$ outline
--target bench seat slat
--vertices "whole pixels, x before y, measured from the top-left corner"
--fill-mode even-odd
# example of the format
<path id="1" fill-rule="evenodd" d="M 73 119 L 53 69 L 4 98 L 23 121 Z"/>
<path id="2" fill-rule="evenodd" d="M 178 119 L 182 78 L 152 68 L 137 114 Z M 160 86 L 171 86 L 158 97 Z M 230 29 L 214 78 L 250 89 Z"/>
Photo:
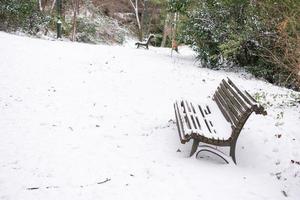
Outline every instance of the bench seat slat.
<path id="1" fill-rule="evenodd" d="M 190 102 L 191 107 L 193 111 L 193 114 L 195 118 L 195 122 L 198 130 L 202 130 L 201 122 L 201 118 L 199 117 L 197 112 L 196 111 L 195 106 Z"/>
<path id="2" fill-rule="evenodd" d="M 205 125 L 203 119 L 204 113 L 200 115 L 200 113 L 195 109 L 195 113 L 190 112 L 192 108 L 192 107 L 196 108 L 191 103 L 186 102 L 188 101 L 182 101 L 182 104 L 185 108 L 186 113 L 183 113 L 183 115 L 185 115 L 189 122 L 188 122 L 189 124 L 191 120 L 192 122 L 192 117 L 193 117 L 199 122 L 200 126 L 194 127 L 191 129 L 190 133 L 198 134 L 198 135 L 204 132 L 207 132 L 208 130 Z M 203 112 L 202 110 L 201 108 L 201 112 Z M 189 104 L 191 105 L 189 106 L 188 106 Z M 198 107 L 200 106 L 199 104 Z M 189 109 L 190 107 L 191 109 Z"/>
<path id="3" fill-rule="evenodd" d="M 182 104 L 177 102 L 176 104 L 177 106 L 179 116 L 180 122 L 181 120 L 181 124 L 183 131 L 182 135 L 181 133 L 183 140 L 187 140 L 186 139 L 189 135 L 191 133 L 191 129 L 187 126 L 187 122 L 183 113 L 184 113 L 184 111 L 181 105 Z"/>
<path id="4" fill-rule="evenodd" d="M 199 119 L 196 114 L 196 111 L 193 104 L 190 102 L 189 101 L 190 108 L 191 106 L 192 114 L 190 115 L 194 124 L 196 130 L 201 130 L 200 120 Z"/>
<path id="5" fill-rule="evenodd" d="M 182 122 L 181 117 L 179 113 L 178 102 L 175 102 L 174 105 L 175 114 L 177 126 L 180 139 L 182 143 L 185 143 L 185 138 L 184 133 L 185 129 L 184 131 L 184 126 Z"/>
<path id="6" fill-rule="evenodd" d="M 212 133 L 209 126 L 207 125 L 205 121 L 207 116 L 206 114 L 205 116 L 205 110 L 203 108 L 204 106 L 199 105 L 197 106 L 198 110 L 198 114 L 197 115 L 201 122 L 202 127 L 202 131 L 203 133 L 201 134 L 206 133 Z M 201 116 L 200 114 L 201 112 Z"/>
<path id="7" fill-rule="evenodd" d="M 186 111 L 185 116 L 187 121 L 190 127 L 191 132 L 195 132 L 196 130 L 195 123 L 194 123 L 192 118 L 193 118 L 192 114 L 191 109 L 189 106 L 187 101 L 183 101 L 183 106 L 185 109 L 185 113 Z"/>
<path id="8" fill-rule="evenodd" d="M 180 133 L 180 138 L 183 143 L 189 140 L 193 137 L 205 137 L 213 141 L 222 143 L 225 139 L 230 137 L 231 130 L 230 125 L 224 129 L 224 125 L 220 129 L 220 125 L 216 127 L 217 123 L 212 122 L 212 117 L 217 116 L 211 113 L 216 112 L 217 104 L 214 109 L 209 108 L 209 112 L 206 105 L 196 105 L 190 102 L 184 101 L 174 103 L 176 118 L 176 120 L 182 121 L 184 123 L 176 123 L 181 126 L 179 130 L 185 133 Z M 217 130 L 218 128 L 220 133 L 224 132 L 228 134 L 225 135 L 219 135 Z M 219 118 L 224 117 L 220 111 Z M 219 121 L 223 124 L 222 119 L 217 121 Z M 205 110 L 207 114 L 204 114 Z"/>

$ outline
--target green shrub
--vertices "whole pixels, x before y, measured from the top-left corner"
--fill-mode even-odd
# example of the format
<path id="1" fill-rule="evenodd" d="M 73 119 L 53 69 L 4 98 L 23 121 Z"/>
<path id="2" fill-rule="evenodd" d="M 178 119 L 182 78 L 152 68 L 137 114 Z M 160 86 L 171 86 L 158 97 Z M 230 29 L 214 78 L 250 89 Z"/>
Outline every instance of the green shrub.
<path id="1" fill-rule="evenodd" d="M 37 1 L 33 0 L 24 1 L 20 0 L 2 0 L 2 1 L 0 5 L 0 28 L 3 30 L 13 31 L 20 30 L 20 29 L 26 32 L 33 33 L 34 33 L 38 32 L 41 27 L 45 26 L 49 23 L 50 19 L 49 17 L 45 16 L 38 10 Z"/>
<path id="2" fill-rule="evenodd" d="M 287 86 L 295 89 L 299 88 L 300 84 L 299 68 L 300 64 L 300 27 L 299 23 L 300 17 L 300 1 L 292 0 L 283 0 L 279 2 L 275 0 L 264 0 L 260 1 L 242 0 L 203 0 L 201 1 L 195 1 L 187 14 L 185 25 L 182 30 L 181 36 L 186 43 L 191 45 L 198 54 L 198 58 L 202 61 L 203 66 L 213 68 L 235 65 L 245 68 L 257 77 L 262 77 L 273 83 Z"/>
<path id="3" fill-rule="evenodd" d="M 96 24 L 84 18 L 77 18 L 77 29 L 76 40 L 80 42 L 89 43 L 97 43 L 95 42 L 96 38 Z"/>

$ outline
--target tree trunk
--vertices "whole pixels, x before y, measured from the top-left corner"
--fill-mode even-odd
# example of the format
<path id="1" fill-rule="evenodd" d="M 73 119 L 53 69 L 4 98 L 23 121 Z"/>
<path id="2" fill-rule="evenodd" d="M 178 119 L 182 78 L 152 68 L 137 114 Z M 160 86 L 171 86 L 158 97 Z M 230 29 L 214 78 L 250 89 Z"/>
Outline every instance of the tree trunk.
<path id="1" fill-rule="evenodd" d="M 173 41 L 175 39 L 176 41 L 177 29 L 177 24 L 179 16 L 180 15 L 176 12 L 175 14 L 174 12 L 173 24 L 172 39 Z"/>
<path id="2" fill-rule="evenodd" d="M 141 23 L 142 27 L 142 31 L 143 35 L 149 35 L 149 25 L 151 21 L 150 22 L 149 16 L 150 16 L 148 12 L 149 12 L 148 5 L 147 1 L 148 2 L 149 1 L 143 0 L 142 3 L 143 1 L 142 5 L 143 7 L 142 14 Z"/>
<path id="3" fill-rule="evenodd" d="M 165 47 L 166 43 L 167 36 L 168 36 L 170 31 L 169 28 L 169 24 L 170 16 L 171 15 L 167 14 L 164 24 L 163 36 L 162 40 L 161 47 Z"/>
<path id="4" fill-rule="evenodd" d="M 76 36 L 77 22 L 77 14 L 79 11 L 79 1 L 77 0 L 73 0 L 73 21 L 72 19 L 73 23 L 72 36 L 72 41 L 74 42 L 76 40 Z"/>
<path id="5" fill-rule="evenodd" d="M 40 12 L 41 11 L 43 11 L 42 2 L 42 0 L 38 0 L 38 4 Z"/>
<path id="6" fill-rule="evenodd" d="M 53 12 L 56 2 L 56 0 L 53 0 L 50 12 L 51 14 Z"/>
<path id="7" fill-rule="evenodd" d="M 77 22 L 76 24 L 77 18 L 77 12 L 75 11 L 73 11 L 73 20 L 71 21 L 73 21 L 72 36 L 72 41 L 74 42 L 76 38 L 76 28 Z"/>
<path id="8" fill-rule="evenodd" d="M 140 41 L 141 41 L 143 37 L 143 33 L 141 23 L 139 16 L 138 4 L 138 0 L 135 0 L 135 5 L 132 0 L 129 0 L 132 7 L 133 7 L 136 18 L 137 23 L 138 27 L 138 36 Z"/>

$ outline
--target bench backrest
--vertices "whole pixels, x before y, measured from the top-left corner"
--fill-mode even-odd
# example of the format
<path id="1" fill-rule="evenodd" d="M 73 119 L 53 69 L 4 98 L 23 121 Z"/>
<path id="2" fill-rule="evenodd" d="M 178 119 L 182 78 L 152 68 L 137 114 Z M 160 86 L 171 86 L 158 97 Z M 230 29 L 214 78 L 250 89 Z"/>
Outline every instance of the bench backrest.
<path id="1" fill-rule="evenodd" d="M 147 40 L 146 44 L 149 44 L 151 40 L 151 39 L 155 37 L 153 34 L 150 34 Z"/>
<path id="2" fill-rule="evenodd" d="M 231 124 L 232 130 L 232 136 L 236 135 L 237 136 L 248 118 L 253 111 L 257 114 L 261 114 L 265 115 L 267 114 L 263 107 L 257 103 L 255 99 L 246 91 L 242 92 L 228 77 L 227 80 L 223 79 L 213 97 L 213 99 L 217 104 L 222 113 L 227 121 Z"/>

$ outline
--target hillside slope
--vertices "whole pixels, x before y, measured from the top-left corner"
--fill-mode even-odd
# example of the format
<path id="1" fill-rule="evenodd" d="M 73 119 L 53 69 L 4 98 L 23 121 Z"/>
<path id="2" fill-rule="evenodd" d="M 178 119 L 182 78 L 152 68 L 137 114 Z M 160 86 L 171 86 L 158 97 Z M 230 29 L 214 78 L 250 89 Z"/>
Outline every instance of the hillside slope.
<path id="1" fill-rule="evenodd" d="M 198 68 L 192 52 L 187 48 L 180 49 L 181 54 L 174 54 L 171 58 L 169 49 L 150 47 L 150 50 L 136 49 L 131 43 L 126 46 L 91 45 L 56 41 L 48 41 L 16 36 L 0 32 L 0 199 L 20 199 L 24 200 L 43 199 L 113 199 L 147 200 L 160 199 L 164 200 L 185 199 L 195 200 L 224 199 L 258 200 L 263 199 L 298 199 L 300 195 L 300 166 L 296 162 L 300 161 L 300 107 L 293 104 L 300 94 L 283 88 L 276 87 L 262 81 L 251 79 L 249 75 Z M 237 152 L 238 165 L 226 165 L 214 158 L 202 155 L 206 158 L 188 158 L 188 154 L 191 144 L 181 145 L 178 137 L 172 104 L 175 99 L 184 98 L 196 101 L 206 101 L 213 93 L 220 81 L 228 75 L 236 84 L 258 97 L 267 107 L 268 115 L 264 117 L 253 114 L 246 124 L 238 141 Z"/>

